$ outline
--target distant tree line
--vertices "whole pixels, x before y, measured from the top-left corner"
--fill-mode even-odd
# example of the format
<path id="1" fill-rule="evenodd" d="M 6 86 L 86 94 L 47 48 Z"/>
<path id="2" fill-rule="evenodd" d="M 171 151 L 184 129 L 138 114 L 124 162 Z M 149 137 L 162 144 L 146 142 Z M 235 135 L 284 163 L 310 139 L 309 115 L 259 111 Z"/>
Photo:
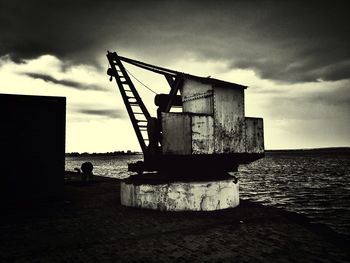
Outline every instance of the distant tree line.
<path id="1" fill-rule="evenodd" d="M 128 150 L 126 151 L 116 151 L 112 152 L 98 153 L 91 153 L 85 152 L 81 153 L 77 152 L 66 153 L 66 156 L 74 157 L 85 156 L 112 156 L 129 155 L 135 155 L 140 153 L 138 152 L 136 152 Z"/>

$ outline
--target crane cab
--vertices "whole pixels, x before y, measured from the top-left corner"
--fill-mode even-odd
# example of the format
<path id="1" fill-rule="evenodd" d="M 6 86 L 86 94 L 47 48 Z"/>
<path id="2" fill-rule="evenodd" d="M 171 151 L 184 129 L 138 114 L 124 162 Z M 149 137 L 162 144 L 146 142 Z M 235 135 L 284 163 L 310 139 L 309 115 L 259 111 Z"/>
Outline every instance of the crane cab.
<path id="1" fill-rule="evenodd" d="M 263 119 L 257 118 L 245 117 L 244 110 L 244 96 L 245 86 L 218 80 L 217 79 L 188 76 L 184 76 L 184 82 L 180 90 L 182 105 L 182 113 L 164 112 L 161 113 L 161 153 L 164 159 L 169 159 L 181 163 L 181 160 L 189 160 L 186 165 L 196 164 L 195 170 L 236 170 L 239 164 L 248 163 L 258 159 L 264 156 Z"/>

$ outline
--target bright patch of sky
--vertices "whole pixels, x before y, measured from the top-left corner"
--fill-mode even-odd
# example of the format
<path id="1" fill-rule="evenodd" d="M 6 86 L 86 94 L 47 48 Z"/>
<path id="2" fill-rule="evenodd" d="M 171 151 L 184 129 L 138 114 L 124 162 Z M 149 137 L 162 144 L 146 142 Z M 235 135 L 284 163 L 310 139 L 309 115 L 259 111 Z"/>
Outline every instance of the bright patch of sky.
<path id="1" fill-rule="evenodd" d="M 216 78 L 249 86 L 245 94 L 246 98 L 245 107 L 247 116 L 264 118 L 265 145 L 266 149 L 305 148 L 337 146 L 349 145 L 350 138 L 349 117 L 348 111 L 350 98 L 346 88 L 350 86 L 348 80 L 288 84 L 262 79 L 251 69 L 228 69 L 224 61 L 202 61 L 190 56 L 189 59 L 176 61 L 167 67 L 180 71 L 196 75 Z M 77 151 L 82 152 L 100 152 L 122 150 L 140 150 L 139 146 L 119 91 L 115 82 L 109 82 L 105 67 L 99 68 L 89 65 L 68 65 L 52 55 L 44 55 L 34 59 L 25 61 L 25 63 L 17 64 L 4 57 L 0 61 L 1 93 L 56 96 L 62 96 L 67 97 L 67 111 L 66 148 L 67 152 Z M 169 93 L 169 87 L 163 76 L 159 75 L 131 66 L 126 65 L 127 69 L 139 80 L 157 93 Z M 155 116 L 154 94 L 132 78 L 151 115 Z"/>

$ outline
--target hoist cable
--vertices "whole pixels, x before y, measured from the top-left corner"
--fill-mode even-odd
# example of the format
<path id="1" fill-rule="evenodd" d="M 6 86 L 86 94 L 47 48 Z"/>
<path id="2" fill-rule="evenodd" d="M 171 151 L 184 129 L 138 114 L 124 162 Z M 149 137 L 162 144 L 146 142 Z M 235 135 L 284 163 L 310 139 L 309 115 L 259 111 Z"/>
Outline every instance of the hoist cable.
<path id="1" fill-rule="evenodd" d="M 150 88 L 134 76 L 131 72 L 126 69 L 125 69 L 129 75 L 137 81 L 146 88 L 150 91 L 157 95 L 157 93 Z"/>

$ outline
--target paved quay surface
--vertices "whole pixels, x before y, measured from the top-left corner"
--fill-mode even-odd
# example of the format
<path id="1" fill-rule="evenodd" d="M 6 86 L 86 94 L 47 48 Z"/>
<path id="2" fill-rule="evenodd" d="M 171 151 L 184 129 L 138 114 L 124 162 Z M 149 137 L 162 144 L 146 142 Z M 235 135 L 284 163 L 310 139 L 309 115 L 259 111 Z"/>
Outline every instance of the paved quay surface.
<path id="1" fill-rule="evenodd" d="M 0 262 L 350 262 L 350 255 L 346 245 L 347 237 L 341 236 L 324 226 L 309 223 L 307 218 L 293 213 L 288 213 L 276 208 L 264 206 L 247 201 L 241 201 L 240 207 L 214 212 L 163 212 L 121 207 L 119 193 L 120 181 L 115 179 L 100 178 L 95 182 L 86 186 L 79 182 L 66 183 L 63 201 L 52 204 L 41 203 L 32 208 L 30 203 L 15 210 L 7 211 L 0 218 Z"/>

